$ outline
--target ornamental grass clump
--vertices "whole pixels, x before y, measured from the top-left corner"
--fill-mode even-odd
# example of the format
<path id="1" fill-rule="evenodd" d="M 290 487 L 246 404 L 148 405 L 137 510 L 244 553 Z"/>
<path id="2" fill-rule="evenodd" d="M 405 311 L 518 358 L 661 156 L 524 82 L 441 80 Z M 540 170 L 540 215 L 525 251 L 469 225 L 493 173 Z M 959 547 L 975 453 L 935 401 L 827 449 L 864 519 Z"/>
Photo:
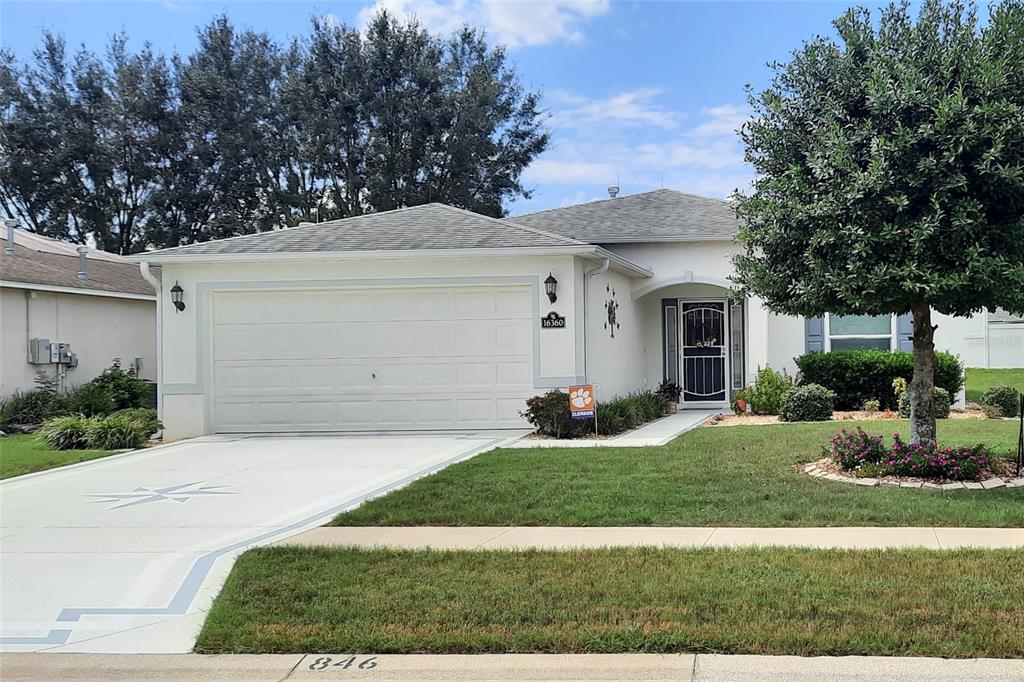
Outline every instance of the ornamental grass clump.
<path id="1" fill-rule="evenodd" d="M 829 445 L 823 448 L 823 454 L 831 459 L 847 470 L 855 470 L 866 464 L 878 464 L 884 461 L 889 454 L 881 436 L 870 435 L 859 427 L 855 433 L 844 428 L 833 436 L 829 441 Z"/>

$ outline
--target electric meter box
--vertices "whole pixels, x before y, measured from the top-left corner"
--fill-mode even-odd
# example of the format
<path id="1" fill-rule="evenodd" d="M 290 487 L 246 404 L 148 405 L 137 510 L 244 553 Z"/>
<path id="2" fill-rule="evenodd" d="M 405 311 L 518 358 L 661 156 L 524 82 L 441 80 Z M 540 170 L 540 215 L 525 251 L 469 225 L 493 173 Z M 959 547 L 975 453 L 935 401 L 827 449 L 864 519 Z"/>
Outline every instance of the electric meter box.
<path id="1" fill-rule="evenodd" d="M 51 345 L 49 339 L 45 338 L 34 338 L 29 340 L 29 355 L 28 362 L 31 364 L 49 364 L 52 362 L 51 357 Z"/>

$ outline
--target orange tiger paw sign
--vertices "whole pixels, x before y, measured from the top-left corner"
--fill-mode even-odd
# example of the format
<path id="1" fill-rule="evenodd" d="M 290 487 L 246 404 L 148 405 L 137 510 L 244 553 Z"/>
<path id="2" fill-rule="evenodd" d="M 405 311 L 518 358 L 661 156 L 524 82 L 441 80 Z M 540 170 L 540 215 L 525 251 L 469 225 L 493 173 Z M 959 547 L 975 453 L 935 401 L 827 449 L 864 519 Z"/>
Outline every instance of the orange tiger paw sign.
<path id="1" fill-rule="evenodd" d="M 571 417 L 574 419 L 586 419 L 593 418 L 595 414 L 595 403 L 594 390 L 592 385 L 583 385 L 581 386 L 570 386 L 568 399 Z"/>

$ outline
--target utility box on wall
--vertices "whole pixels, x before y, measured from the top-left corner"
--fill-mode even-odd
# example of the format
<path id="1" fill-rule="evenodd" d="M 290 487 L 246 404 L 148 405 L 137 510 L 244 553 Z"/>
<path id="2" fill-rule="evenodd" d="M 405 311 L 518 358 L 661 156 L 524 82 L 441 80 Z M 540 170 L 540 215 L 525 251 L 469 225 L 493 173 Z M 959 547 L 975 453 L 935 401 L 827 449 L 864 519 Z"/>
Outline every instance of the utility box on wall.
<path id="1" fill-rule="evenodd" d="M 43 338 L 35 338 L 29 340 L 28 357 L 29 364 L 49 364 L 54 361 L 51 359 L 51 345 L 49 339 Z"/>

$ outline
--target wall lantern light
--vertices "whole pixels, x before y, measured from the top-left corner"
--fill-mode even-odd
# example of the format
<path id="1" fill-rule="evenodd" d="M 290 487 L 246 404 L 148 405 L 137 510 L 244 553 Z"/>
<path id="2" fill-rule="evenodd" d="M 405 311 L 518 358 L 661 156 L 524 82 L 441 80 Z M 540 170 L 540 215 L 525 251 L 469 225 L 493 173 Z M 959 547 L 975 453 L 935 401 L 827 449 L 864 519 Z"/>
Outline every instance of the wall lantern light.
<path id="1" fill-rule="evenodd" d="M 172 302 L 178 313 L 185 309 L 185 304 L 183 300 L 183 289 L 176 280 L 175 285 L 170 290 Z"/>
<path id="2" fill-rule="evenodd" d="M 553 303 L 557 300 L 557 281 L 550 272 L 549 276 L 544 280 L 545 290 L 550 302 Z"/>

